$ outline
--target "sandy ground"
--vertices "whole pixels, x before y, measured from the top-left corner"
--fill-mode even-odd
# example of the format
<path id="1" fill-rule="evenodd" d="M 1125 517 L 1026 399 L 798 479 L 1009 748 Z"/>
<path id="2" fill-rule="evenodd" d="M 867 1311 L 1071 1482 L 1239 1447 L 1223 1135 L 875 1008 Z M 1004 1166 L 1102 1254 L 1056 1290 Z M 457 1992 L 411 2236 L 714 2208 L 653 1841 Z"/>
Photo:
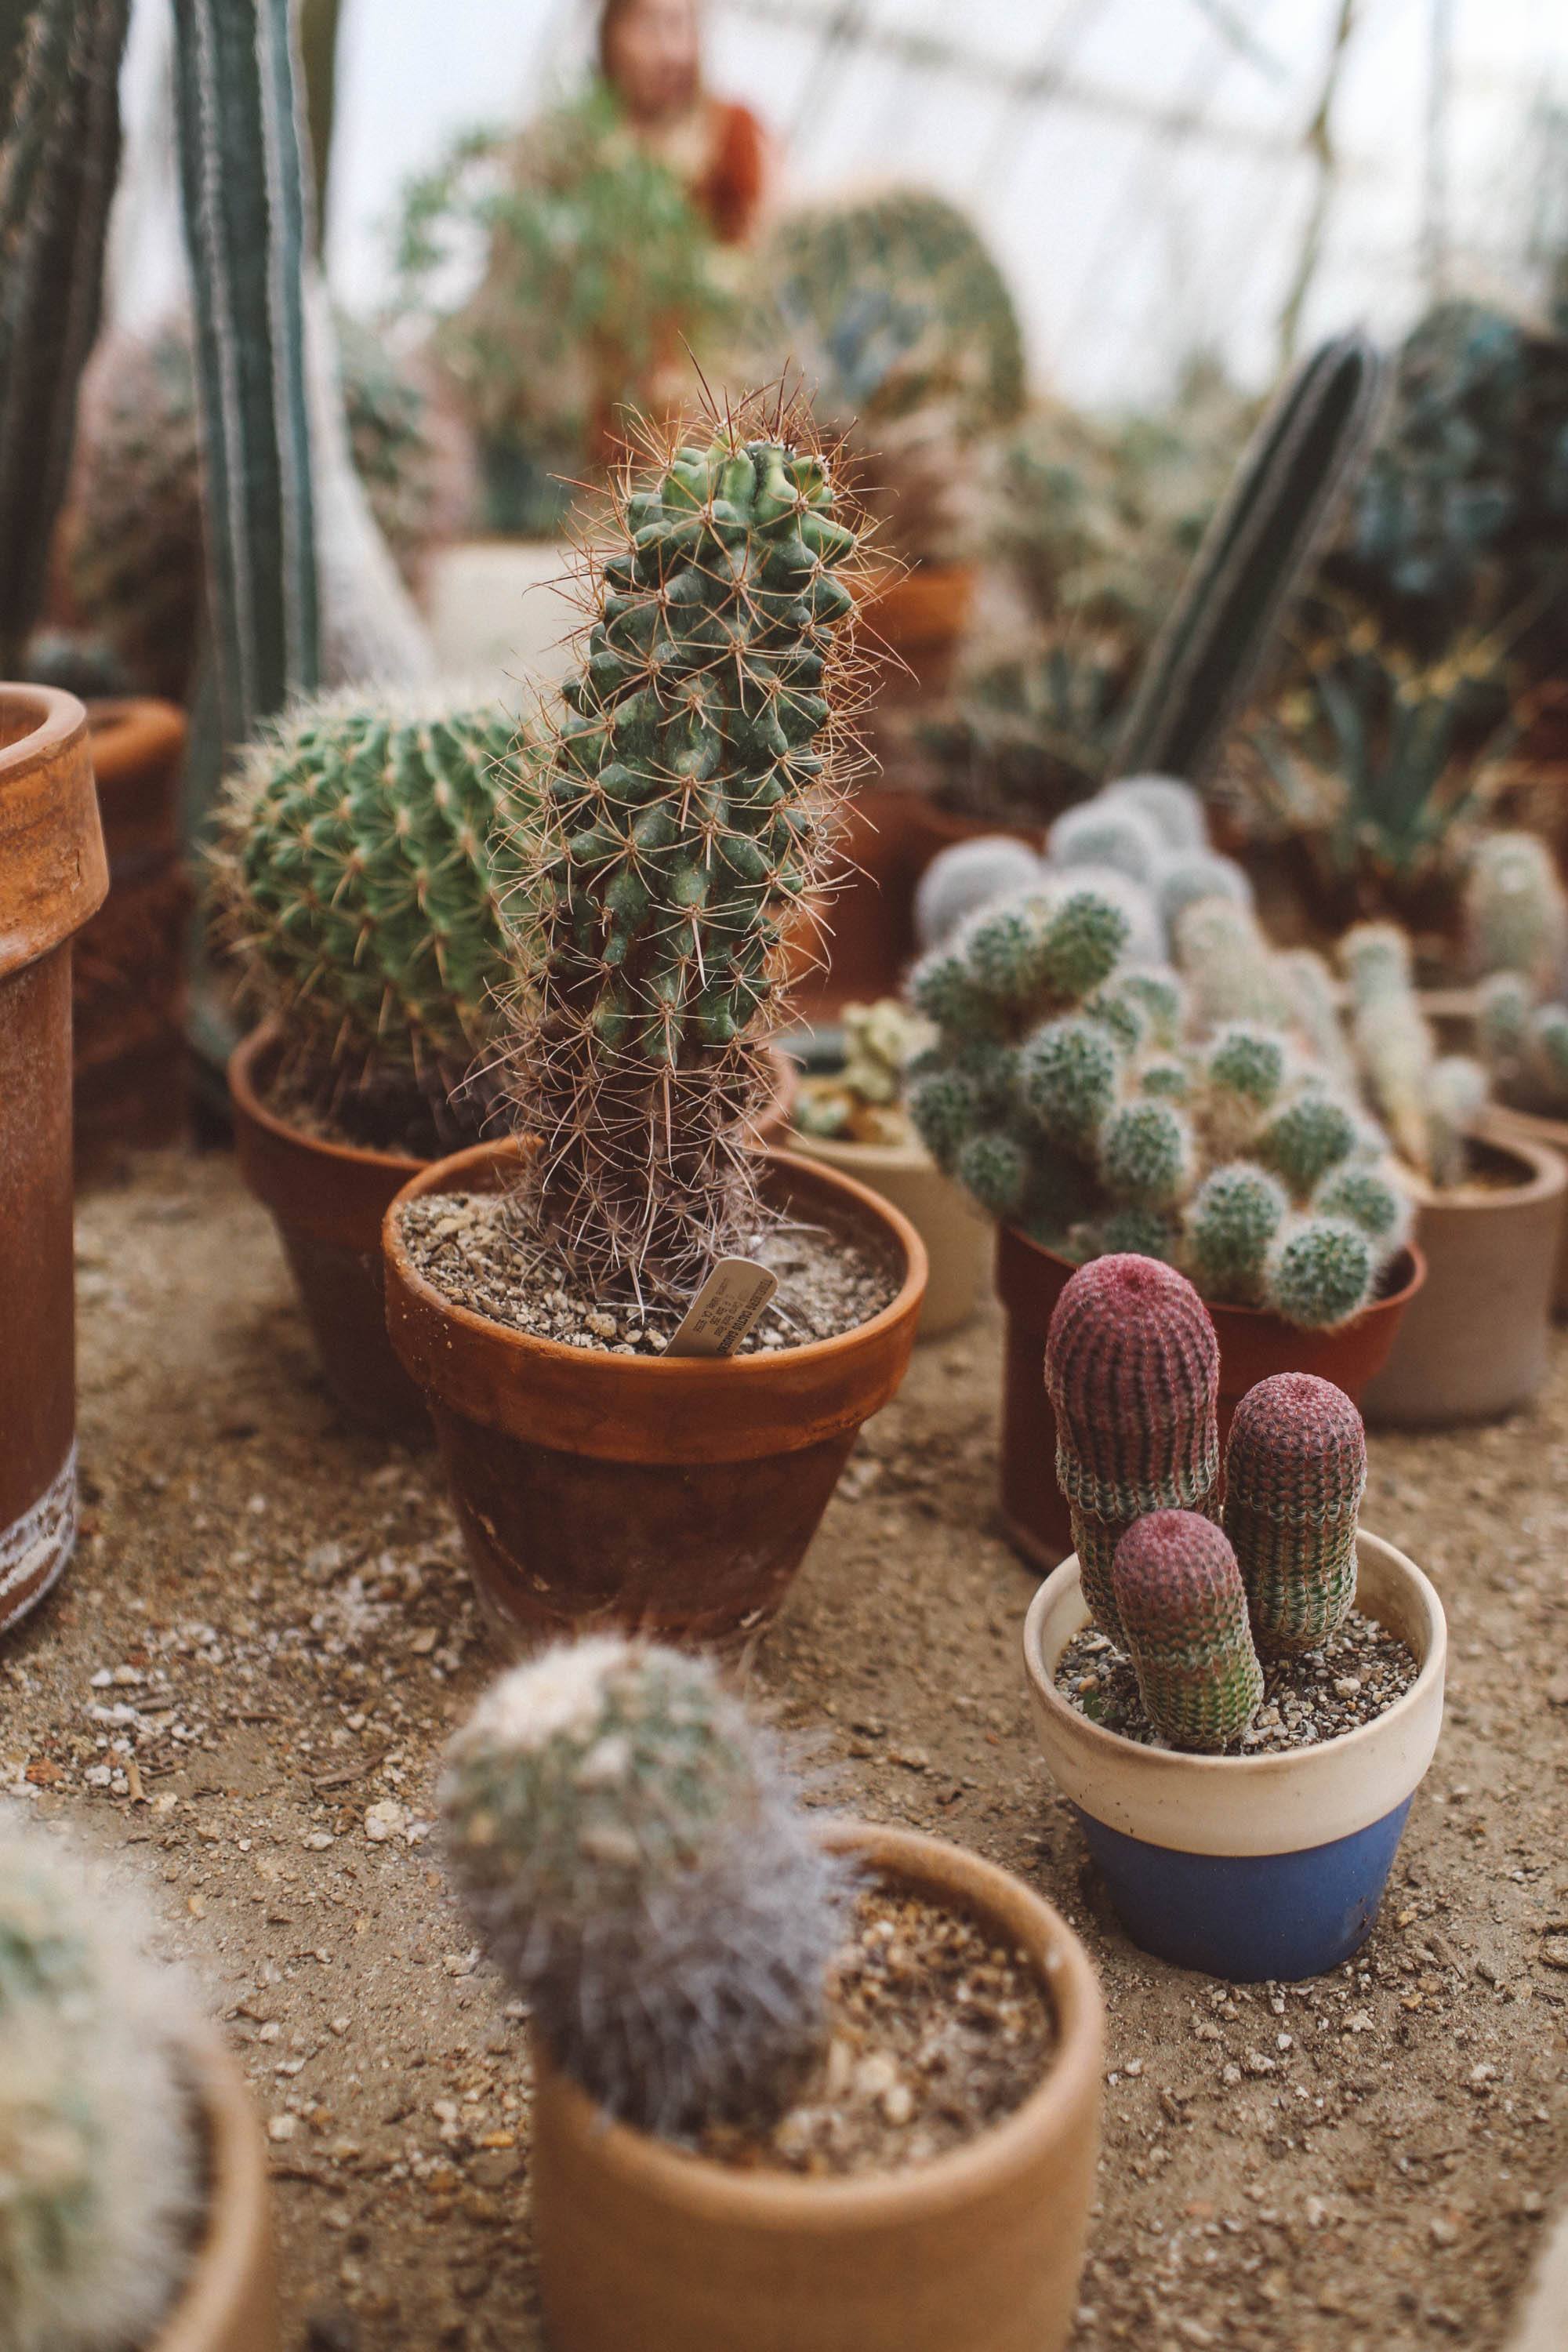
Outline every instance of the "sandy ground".
<path id="1" fill-rule="evenodd" d="M 347 1433 L 322 1392 L 271 1232 L 225 1160 L 166 1158 L 83 1200 L 79 1225 L 84 1546 L 65 1588 L 0 1659 L 0 1783 L 43 1817 L 75 1823 L 144 1885 L 246 2063 L 269 2133 L 280 2231 L 287 2352 L 533 2352 L 527 2197 L 528 2089 L 520 2024 L 470 1946 L 425 1843 L 439 1745 L 490 1670 L 433 1461 Z M 1076 1831 L 1032 1749 L 1017 1647 L 1032 1580 L 992 1529 L 998 1331 L 990 1318 L 919 1355 L 903 1394 L 866 1433 L 758 1675 L 784 1721 L 812 1736 L 840 1798 L 870 1815 L 940 1831 L 1021 1871 L 1080 1928 L 1102 1973 L 1111 2012 L 1105 2163 L 1075 2346 L 1282 2347 L 1282 2352 L 1502 2342 L 1568 2144 L 1568 1652 L 1563 1571 L 1568 1338 L 1542 1408 L 1502 1427 L 1450 1441 L 1375 1440 L 1365 1523 L 1415 1554 L 1442 1588 L 1454 1633 L 1448 1721 L 1373 1937 L 1352 1970 L 1279 1994 L 1234 1990 L 1144 1961 L 1113 1926 Z"/>

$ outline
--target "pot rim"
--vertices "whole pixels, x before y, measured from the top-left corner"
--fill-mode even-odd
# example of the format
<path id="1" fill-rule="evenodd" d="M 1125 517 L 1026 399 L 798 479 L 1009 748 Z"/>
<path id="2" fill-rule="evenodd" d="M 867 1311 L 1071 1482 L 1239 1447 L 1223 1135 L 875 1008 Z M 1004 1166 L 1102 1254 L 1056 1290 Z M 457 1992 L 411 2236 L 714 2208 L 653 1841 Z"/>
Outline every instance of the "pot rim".
<path id="1" fill-rule="evenodd" d="M 181 2042 L 208 2135 L 209 2177 L 204 2229 L 178 2299 L 153 2338 L 148 2352 L 216 2352 L 232 2339 L 253 2304 L 258 2278 L 270 2284 L 271 2268 L 268 2173 L 260 2128 L 238 2068 L 214 2028 L 203 2020 L 193 2021 Z"/>
<path id="2" fill-rule="evenodd" d="M 1558 1151 L 1534 1139 L 1493 1130 L 1486 1121 L 1470 1130 L 1469 1140 L 1497 1156 L 1522 1164 L 1527 1172 L 1521 1182 L 1497 1186 L 1460 1200 L 1451 1192 L 1423 1186 L 1417 1200 L 1422 1217 L 1434 1213 L 1454 1217 L 1498 1214 L 1535 1206 L 1568 1190 L 1568 1165 Z"/>
<path id="3" fill-rule="evenodd" d="M 1560 1154 L 1568 1152 L 1568 1115 L 1557 1119 L 1549 1114 L 1527 1110 L 1500 1100 L 1494 1100 L 1487 1106 L 1483 1129 L 1486 1139 L 1513 1149 L 1527 1141 Z"/>
<path id="4" fill-rule="evenodd" d="M 85 704 L 89 748 L 99 783 L 113 785 L 130 770 L 174 758 L 183 746 L 187 730 L 184 712 L 177 705 L 159 697 L 131 695 L 90 698 Z"/>
<path id="5" fill-rule="evenodd" d="M 1018 2107 L 968 2143 L 900 2171 L 828 2179 L 739 2170 L 605 2116 L 595 2100 L 539 2054 L 573 2137 L 594 2138 L 595 2162 L 711 2222 L 786 2233 L 795 2227 L 848 2231 L 966 2205 L 1000 2185 L 1042 2145 L 1067 2132 L 1082 2108 L 1099 2109 L 1105 2007 L 1097 1975 L 1080 1939 L 1053 1906 L 1016 1875 L 964 1848 L 922 1833 L 850 1819 L 829 1822 L 822 1833 L 828 1851 L 865 1855 L 871 1867 L 975 1916 L 1014 1940 L 1036 1967 L 1055 2013 L 1058 2035 L 1044 2074 Z"/>
<path id="6" fill-rule="evenodd" d="M 1152 1843 L 1188 1853 L 1258 1855 L 1301 1851 L 1371 1826 L 1411 1793 L 1427 1769 L 1440 1732 L 1447 1657 L 1447 1624 L 1441 1601 L 1425 1572 L 1393 1545 L 1363 1529 L 1358 1531 L 1358 1599 L 1363 1566 L 1411 1595 L 1420 1666 L 1415 1681 L 1380 1717 L 1308 1748 L 1257 1756 L 1200 1755 L 1133 1742 L 1081 1715 L 1058 1692 L 1045 1653 L 1050 1621 L 1075 1613 L 1056 1656 L 1088 1620 L 1076 1554 L 1069 1555 L 1040 1585 L 1027 1612 L 1022 1639 L 1025 1674 L 1047 1763 L 1071 1801 L 1098 1820 L 1109 1818 L 1092 1798 L 1102 1785 L 1113 1790 L 1110 1825 Z M 1300 1833 L 1286 1835 L 1279 1824 L 1286 1798 L 1302 1818 Z M 1159 1825 L 1178 1834 L 1150 1834 L 1150 1819 L 1163 1807 L 1173 1818 Z"/>
<path id="7" fill-rule="evenodd" d="M 1385 1286 L 1368 1305 L 1342 1325 L 1320 1330 L 1304 1330 L 1306 1338 L 1327 1343 L 1353 1330 L 1372 1317 L 1404 1309 L 1426 1283 L 1429 1271 L 1426 1255 L 1415 1240 L 1410 1240 L 1394 1255 L 1384 1276 L 1385 1286 L 1403 1271 L 1403 1277 L 1393 1289 Z M 1005 1307 L 1013 1308 L 1002 1278 L 1007 1256 L 1013 1249 L 1031 1253 L 1072 1275 L 1079 1265 L 1034 1240 L 1015 1224 L 1002 1220 L 997 1225 L 996 1288 Z M 1203 1303 L 1212 1320 L 1226 1318 L 1256 1324 L 1270 1323 L 1295 1329 L 1270 1309 L 1204 1298 Z"/>
<path id="8" fill-rule="evenodd" d="M 0 710 L 6 725 L 17 721 L 23 730 L 0 745 L 0 981 L 38 961 L 59 947 L 100 908 L 109 891 L 109 873 L 89 748 L 87 712 L 78 698 L 57 688 L 20 682 L 0 681 Z"/>
<path id="9" fill-rule="evenodd" d="M 874 1171 L 907 1174 L 939 1173 L 933 1160 L 921 1143 L 881 1145 L 813 1135 L 792 1126 L 788 1133 L 788 1149 L 853 1176 L 858 1171 Z"/>
<path id="10" fill-rule="evenodd" d="M 258 1067 L 264 1057 L 284 1043 L 284 1024 L 276 1016 L 270 1016 L 241 1039 L 231 1053 L 226 1067 L 227 1087 L 236 1107 L 243 1116 L 288 1149 L 367 1171 L 404 1171 L 410 1176 L 435 1163 L 406 1155 L 342 1143 L 314 1135 L 283 1118 L 264 1101 L 258 1087 Z"/>

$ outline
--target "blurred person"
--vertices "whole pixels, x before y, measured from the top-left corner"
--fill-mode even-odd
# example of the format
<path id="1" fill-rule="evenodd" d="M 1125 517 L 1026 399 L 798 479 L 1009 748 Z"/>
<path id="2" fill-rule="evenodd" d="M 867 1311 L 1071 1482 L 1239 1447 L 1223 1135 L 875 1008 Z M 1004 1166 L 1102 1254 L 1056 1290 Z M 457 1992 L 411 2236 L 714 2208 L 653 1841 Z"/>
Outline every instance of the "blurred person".
<path id="1" fill-rule="evenodd" d="M 774 169 L 771 141 L 761 121 L 746 106 L 710 95 L 703 81 L 701 0 L 604 0 L 598 36 L 599 71 L 640 145 L 678 175 L 721 242 L 741 243 L 751 235 L 765 205 Z"/>

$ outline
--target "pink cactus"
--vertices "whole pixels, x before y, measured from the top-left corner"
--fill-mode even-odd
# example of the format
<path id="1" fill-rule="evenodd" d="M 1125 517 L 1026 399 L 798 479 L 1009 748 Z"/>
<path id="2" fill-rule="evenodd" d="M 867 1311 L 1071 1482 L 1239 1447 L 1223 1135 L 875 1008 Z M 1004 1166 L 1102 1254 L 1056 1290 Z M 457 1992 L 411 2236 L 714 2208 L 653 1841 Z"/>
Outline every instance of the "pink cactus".
<path id="1" fill-rule="evenodd" d="M 1113 1573 L 1114 1592 L 1146 1712 L 1156 1729 L 1171 1745 L 1185 1750 L 1215 1751 L 1234 1744 L 1249 1724 L 1263 1696 L 1263 1676 L 1248 1624 L 1247 1600 L 1237 1558 L 1224 1532 L 1208 1518 L 1188 1511 L 1164 1509 L 1138 1519 L 1117 1546 Z"/>

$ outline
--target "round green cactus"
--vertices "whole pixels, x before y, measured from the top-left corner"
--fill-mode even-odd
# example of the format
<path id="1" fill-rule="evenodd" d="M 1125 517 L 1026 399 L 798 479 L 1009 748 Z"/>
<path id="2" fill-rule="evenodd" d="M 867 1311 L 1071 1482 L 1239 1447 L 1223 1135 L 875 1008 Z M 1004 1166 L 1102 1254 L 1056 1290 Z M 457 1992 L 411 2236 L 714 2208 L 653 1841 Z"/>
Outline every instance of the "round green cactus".
<path id="1" fill-rule="evenodd" d="M 1196 1152 L 1190 1124 L 1181 1109 L 1157 1098 L 1130 1101 L 1110 1112 L 1099 1134 L 1097 1164 L 1112 1201 L 1134 1208 L 1156 1211 L 1173 1206 L 1191 1186 Z"/>
<path id="2" fill-rule="evenodd" d="M 1380 1165 L 1352 1164 L 1331 1171 L 1314 1191 L 1310 1204 L 1313 1214 L 1348 1222 L 1361 1228 L 1383 1251 L 1393 1253 L 1407 1243 L 1414 1223 L 1415 1204 L 1392 1162 Z"/>
<path id="3" fill-rule="evenodd" d="M 918 1013 L 942 1028 L 983 1033 L 995 1028 L 995 1012 L 976 982 L 965 955 L 951 946 L 935 949 L 917 961 L 908 976 L 907 990 L 910 1003 Z"/>
<path id="4" fill-rule="evenodd" d="M 1342 1218 L 1315 1216 L 1289 1223 L 1269 1251 L 1264 1273 L 1264 1304 L 1288 1321 L 1306 1329 L 1333 1329 L 1352 1318 L 1371 1302 L 1380 1256 L 1363 1229 Z"/>
<path id="5" fill-rule="evenodd" d="M 1249 1114 L 1258 1115 L 1271 1108 L 1280 1094 L 1289 1064 L 1285 1040 L 1278 1032 L 1242 1023 L 1223 1027 L 1210 1045 L 1204 1058 L 1204 1076 L 1209 1087 L 1244 1106 Z"/>
<path id="6" fill-rule="evenodd" d="M 1504 971 L 1518 974 L 1536 988 L 1550 988 L 1559 979 L 1568 945 L 1568 901 L 1549 845 L 1533 834 L 1510 829 L 1486 835 L 1477 845 L 1466 887 L 1465 911 L 1473 968 L 1483 976 Z"/>
<path id="7" fill-rule="evenodd" d="M 966 1075 L 954 1067 L 941 1066 L 918 1074 L 910 1083 L 905 1101 L 918 1135 L 939 1167 L 951 1174 L 982 1113 L 978 1092 Z"/>
<path id="8" fill-rule="evenodd" d="M 1173 1263 L 1177 1235 L 1172 1221 L 1153 1209 L 1123 1206 L 1100 1220 L 1094 1229 L 1095 1255 L 1136 1255 L 1168 1263 Z"/>
<path id="9" fill-rule="evenodd" d="M 1131 804 L 1098 798 L 1068 809 L 1052 824 L 1047 839 L 1047 856 L 1058 866 L 1093 865 L 1109 866 L 1146 886 L 1152 878 L 1165 849 L 1158 824 Z"/>
<path id="10" fill-rule="evenodd" d="M 1111 899 L 1090 887 L 1083 887 L 1058 900 L 1046 926 L 1040 951 L 1040 975 L 1044 990 L 1064 1003 L 1080 1003 L 1110 978 L 1129 941 L 1131 928 L 1126 915 Z"/>
<path id="11" fill-rule="evenodd" d="M 1295 1201 L 1303 1202 L 1328 1171 L 1352 1154 L 1362 1135 L 1355 1113 L 1326 1087 L 1308 1087 L 1297 1093 L 1266 1121 L 1254 1139 L 1255 1157 L 1279 1174 Z"/>
<path id="12" fill-rule="evenodd" d="M 1264 1169 L 1238 1160 L 1217 1167 L 1204 1180 L 1187 1208 L 1184 1227 L 1187 1265 L 1205 1297 L 1229 1303 L 1257 1306 L 1262 1297 L 1265 1264 L 1269 1248 L 1289 1213 L 1289 1199 L 1279 1181 Z"/>
<path id="13" fill-rule="evenodd" d="M 969 1136 L 958 1152 L 955 1171 L 960 1181 L 987 1213 L 1000 1219 L 1010 1220 L 1023 1208 L 1029 1192 L 1030 1166 L 1028 1155 L 1016 1138 L 1002 1129 L 983 1129 Z"/>
<path id="14" fill-rule="evenodd" d="M 1193 1073 L 1186 1063 L 1174 1055 L 1158 1054 L 1142 1063 L 1136 1073 L 1137 1090 L 1142 1096 L 1184 1106 L 1192 1100 L 1194 1089 Z"/>
<path id="15" fill-rule="evenodd" d="M 1248 1623 L 1247 1600 L 1237 1558 L 1224 1532 L 1205 1516 L 1168 1507 L 1137 1520 L 1120 1539 L 1114 1556 L 1112 1577 L 1116 1602 L 1147 1716 L 1163 1740 L 1184 1752 L 1218 1752 L 1239 1741 L 1261 1703 L 1265 1682 Z"/>
<path id="16" fill-rule="evenodd" d="M 1068 1016 L 1042 1024 L 1025 1041 L 1019 1054 L 1019 1087 L 1024 1105 L 1048 1139 L 1069 1149 L 1085 1147 L 1094 1136 L 1114 1101 L 1120 1068 L 1116 1045 L 1102 1024 L 1082 1016 Z"/>
<path id="17" fill-rule="evenodd" d="M 1028 894 L 981 910 L 963 926 L 953 945 L 973 983 L 985 999 L 1010 1011 L 1027 1004 L 1038 992 L 1043 979 L 1048 909 L 1037 894 Z"/>
<path id="18" fill-rule="evenodd" d="M 1129 1003 L 1142 1014 L 1147 1042 L 1161 1052 L 1173 1052 L 1181 1042 L 1185 1016 L 1185 997 L 1181 981 L 1174 971 L 1163 968 L 1128 964 L 1117 970 L 1100 992 L 1100 998 Z"/>

